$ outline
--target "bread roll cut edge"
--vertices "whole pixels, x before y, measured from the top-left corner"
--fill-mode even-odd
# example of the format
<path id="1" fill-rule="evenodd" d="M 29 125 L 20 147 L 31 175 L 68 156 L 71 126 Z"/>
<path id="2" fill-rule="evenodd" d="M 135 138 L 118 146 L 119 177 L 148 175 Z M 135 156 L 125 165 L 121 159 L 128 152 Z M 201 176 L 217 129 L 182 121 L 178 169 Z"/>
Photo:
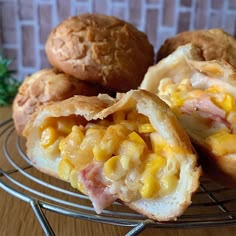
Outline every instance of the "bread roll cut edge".
<path id="1" fill-rule="evenodd" d="M 220 59 L 208 61 L 201 60 L 201 55 L 198 47 L 191 44 L 186 44 L 185 46 L 180 46 L 171 54 L 149 69 L 145 76 L 140 88 L 150 91 L 156 94 L 167 103 L 168 103 L 167 99 L 160 94 L 160 83 L 163 78 L 171 78 L 177 83 L 183 78 L 192 78 L 192 82 L 202 84 L 199 86 L 218 86 L 219 88 L 223 88 L 235 97 L 236 97 L 236 68 L 224 60 Z M 209 177 L 217 183 L 219 183 L 224 186 L 236 187 L 236 154 L 231 154 L 220 156 L 215 155 L 204 143 L 200 136 L 196 135 L 187 124 L 192 121 L 187 121 L 185 117 L 178 114 L 178 119 L 188 134 L 199 155 L 199 161 L 203 169 L 204 175 Z M 196 75 L 193 79 L 193 73 L 197 73 L 202 74 L 201 79 Z M 217 68 L 216 73 L 212 73 L 212 69 L 213 67 Z"/>
<path id="2" fill-rule="evenodd" d="M 179 154 L 176 156 L 181 164 L 180 169 L 180 179 L 175 191 L 169 195 L 158 199 L 141 199 L 133 202 L 123 203 L 138 212 L 147 216 L 152 219 L 160 221 L 165 221 L 174 220 L 183 213 L 190 204 L 193 193 L 198 189 L 199 183 L 199 178 L 201 174 L 201 169 L 198 165 L 197 161 L 197 157 L 194 151 L 189 138 L 168 106 L 155 95 L 149 92 L 142 90 L 132 90 L 125 94 L 119 94 L 119 99 L 115 100 L 105 95 L 101 95 L 97 97 L 91 97 L 77 96 L 54 104 L 41 107 L 31 118 L 26 127 L 23 133 L 27 140 L 27 154 L 34 164 L 36 168 L 50 175 L 57 177 L 57 168 L 60 158 L 59 156 L 54 159 L 48 159 L 44 158 L 44 153 L 40 151 L 39 142 L 39 134 L 37 128 L 44 119 L 51 116 L 58 117 L 62 115 L 65 116 L 72 114 L 83 116 L 88 120 L 102 119 L 117 111 L 135 106 L 139 112 L 149 117 L 151 123 L 166 140 L 169 145 L 177 145 L 185 150 L 184 154 Z"/>

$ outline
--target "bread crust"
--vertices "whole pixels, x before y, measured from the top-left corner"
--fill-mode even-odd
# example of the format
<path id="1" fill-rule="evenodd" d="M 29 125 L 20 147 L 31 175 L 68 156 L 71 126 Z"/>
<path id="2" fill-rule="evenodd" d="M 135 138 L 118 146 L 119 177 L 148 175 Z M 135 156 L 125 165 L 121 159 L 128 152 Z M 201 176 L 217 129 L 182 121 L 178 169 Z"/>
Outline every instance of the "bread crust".
<path id="1" fill-rule="evenodd" d="M 115 17 L 98 14 L 82 14 L 82 15 L 71 17 L 62 22 L 52 30 L 46 43 L 46 54 L 51 65 L 64 72 L 80 80 L 88 81 L 103 86 L 116 92 L 125 92 L 131 89 L 137 88 L 141 81 L 148 67 L 153 64 L 154 54 L 153 47 L 149 42 L 147 36 L 142 32 L 138 30 L 132 25 Z"/>
<path id="2" fill-rule="evenodd" d="M 44 119 L 51 117 L 67 116 L 73 114 L 85 117 L 88 121 L 90 120 L 103 119 L 117 111 L 134 107 L 141 113 L 148 116 L 151 123 L 165 139 L 168 145 L 181 147 L 185 153 L 176 155 L 180 165 L 179 183 L 175 191 L 171 194 L 163 198 L 148 200 L 139 200 L 125 204 L 136 211 L 145 215 L 155 220 L 164 221 L 173 220 L 180 216 L 191 203 L 192 194 L 198 189 L 199 183 L 199 177 L 201 173 L 201 169 L 198 165 L 197 161 L 197 157 L 192 147 L 189 137 L 180 125 L 175 116 L 168 106 L 155 95 L 149 92 L 142 90 L 132 90 L 125 94 L 119 94 L 116 100 L 106 95 L 102 95 L 95 97 L 76 96 L 60 102 L 43 106 L 32 115 L 30 120 L 27 124 L 23 133 L 27 140 L 27 154 L 37 168 L 50 175 L 57 176 L 57 166 L 61 156 L 46 158 L 43 152 L 39 147 L 39 128 Z"/>
<path id="3" fill-rule="evenodd" d="M 13 104 L 13 118 L 16 130 L 20 136 L 29 117 L 36 109 L 39 106 L 46 103 L 60 101 L 68 98 L 77 94 L 92 96 L 92 95 L 96 95 L 100 92 L 105 92 L 101 88 L 79 81 L 71 76 L 61 73 L 54 69 L 43 69 L 31 75 L 26 77 L 19 89 L 18 93 L 15 98 Z"/>
<path id="4" fill-rule="evenodd" d="M 191 43 L 201 49 L 203 58 L 207 61 L 217 59 L 223 59 L 234 66 L 236 66 L 236 41 L 234 37 L 221 29 L 217 28 L 213 29 L 205 30 L 200 30 L 188 31 L 180 33 L 173 37 L 167 39 L 164 43 L 160 48 L 157 54 L 157 62 L 169 55 L 176 50 L 179 46 Z"/>

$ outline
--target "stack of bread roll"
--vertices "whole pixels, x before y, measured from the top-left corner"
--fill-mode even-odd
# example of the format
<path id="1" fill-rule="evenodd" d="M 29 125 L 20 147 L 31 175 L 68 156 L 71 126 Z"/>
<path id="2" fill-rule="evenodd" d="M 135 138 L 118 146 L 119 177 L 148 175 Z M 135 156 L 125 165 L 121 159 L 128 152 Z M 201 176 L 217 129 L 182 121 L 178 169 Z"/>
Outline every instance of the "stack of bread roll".
<path id="1" fill-rule="evenodd" d="M 108 207 L 117 199 L 132 209 L 154 220 L 163 221 L 176 220 L 192 202 L 192 195 L 198 190 L 201 172 L 197 155 L 191 141 L 200 152 L 200 160 L 204 160 L 201 149 L 214 158 L 212 147 L 217 145 L 217 140 L 207 134 L 219 130 L 205 124 L 210 120 L 226 133 L 226 138 L 233 126 L 234 112 L 229 119 L 218 116 L 209 116 L 206 121 L 200 115 L 200 123 L 195 113 L 201 106 L 193 99 L 185 110 L 175 104 L 185 104 L 178 95 L 187 94 L 190 88 L 192 95 L 199 93 L 203 94 L 211 81 L 222 82 L 233 97 L 234 71 L 227 63 L 234 65 L 234 39 L 221 30 L 199 31 L 184 33 L 166 41 L 157 55 L 158 61 L 154 66 L 154 51 L 146 35 L 129 23 L 114 17 L 97 14 L 84 14 L 66 19 L 52 30 L 46 43 L 46 54 L 52 69 L 43 69 L 25 79 L 14 101 L 13 108 L 13 119 L 17 132 L 26 138 L 27 154 L 36 168 L 45 173 L 68 182 L 75 188 L 89 196 L 96 212 L 101 213 L 104 208 Z M 175 88 L 185 79 L 180 94 Z M 223 58 L 225 62 L 208 60 Z M 193 80 L 198 85 L 197 90 L 192 84 Z M 193 122 L 197 121 L 200 126 L 195 127 Z M 202 132 L 207 140 L 202 142 Z M 204 132 L 199 131 L 198 127 L 204 127 Z M 225 152 L 224 146 L 217 153 Z M 207 168 L 206 162 L 201 161 L 202 165 Z M 212 103 L 207 103 L 202 112 L 207 110 L 206 106 Z"/>

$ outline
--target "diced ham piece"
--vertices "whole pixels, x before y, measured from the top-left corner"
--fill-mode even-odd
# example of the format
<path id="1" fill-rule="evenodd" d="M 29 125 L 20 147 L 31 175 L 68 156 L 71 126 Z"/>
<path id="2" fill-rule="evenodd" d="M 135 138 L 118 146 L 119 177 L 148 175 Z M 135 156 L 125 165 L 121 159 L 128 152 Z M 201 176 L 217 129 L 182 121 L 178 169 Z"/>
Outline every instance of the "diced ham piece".
<path id="1" fill-rule="evenodd" d="M 103 164 L 98 162 L 93 162 L 79 172 L 78 179 L 85 189 L 91 201 L 96 212 L 99 214 L 101 213 L 103 209 L 109 206 L 118 198 L 117 195 L 109 193 L 109 189 L 104 183 L 104 179 L 102 174 Z"/>
<path id="2" fill-rule="evenodd" d="M 211 97 L 210 96 L 206 94 L 203 94 L 199 97 L 193 98 L 189 100 L 186 101 L 182 107 L 182 111 L 186 113 L 191 114 L 195 112 L 201 116 L 207 118 L 209 118 L 213 120 L 217 120 L 226 121 L 225 116 L 226 116 L 226 112 L 222 109 L 220 108 L 211 101 Z"/>

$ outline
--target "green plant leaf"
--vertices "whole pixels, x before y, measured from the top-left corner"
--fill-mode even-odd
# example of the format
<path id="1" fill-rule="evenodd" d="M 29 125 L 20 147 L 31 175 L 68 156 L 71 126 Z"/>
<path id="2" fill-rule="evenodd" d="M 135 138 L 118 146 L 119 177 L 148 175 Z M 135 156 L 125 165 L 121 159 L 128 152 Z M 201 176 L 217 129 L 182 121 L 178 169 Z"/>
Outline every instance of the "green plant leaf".
<path id="1" fill-rule="evenodd" d="M 9 69 L 10 64 L 11 66 L 12 60 L 5 58 L 0 54 L 0 106 L 11 104 L 14 98 L 18 91 L 18 89 L 21 83 L 14 78 L 13 75 L 17 72 L 14 70 Z"/>

